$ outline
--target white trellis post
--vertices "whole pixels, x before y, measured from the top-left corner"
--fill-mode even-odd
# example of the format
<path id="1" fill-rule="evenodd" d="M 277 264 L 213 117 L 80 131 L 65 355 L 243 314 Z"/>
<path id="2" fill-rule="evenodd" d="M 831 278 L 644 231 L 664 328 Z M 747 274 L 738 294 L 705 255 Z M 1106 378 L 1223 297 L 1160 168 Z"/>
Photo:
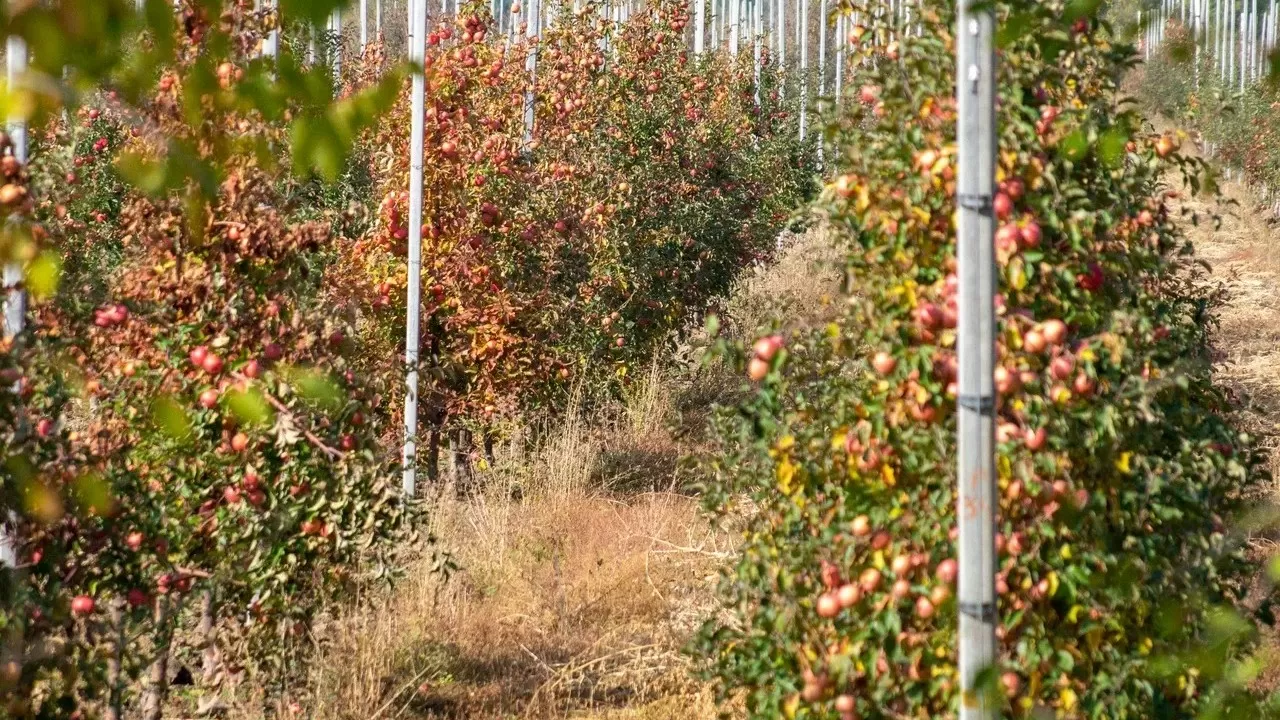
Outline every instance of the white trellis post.
<path id="1" fill-rule="evenodd" d="M 368 44 L 368 32 L 367 21 L 368 11 L 367 0 L 360 0 L 359 9 L 360 7 L 360 20 L 359 25 L 361 52 Z"/>
<path id="2" fill-rule="evenodd" d="M 786 47 L 786 4 L 785 0 L 775 0 L 775 6 L 776 26 L 775 30 L 777 47 L 778 66 L 785 69 Z M 782 90 L 785 91 L 785 83 L 782 83 Z"/>
<path id="3" fill-rule="evenodd" d="M 761 104 L 762 47 L 762 0 L 750 0 L 751 10 L 752 45 L 754 72 L 754 100 L 757 107 Z"/>
<path id="4" fill-rule="evenodd" d="M 1192 4 L 1191 11 L 1192 15 L 1191 26 L 1192 40 L 1194 48 L 1193 55 L 1193 87 L 1198 93 L 1200 78 L 1200 10 L 1203 0 L 1192 0 Z"/>
<path id="5" fill-rule="evenodd" d="M 995 417 L 994 370 L 995 346 L 994 288 L 995 284 L 993 196 L 996 142 L 995 103 L 994 16 L 989 6 L 973 10 L 965 0 L 960 0 L 957 31 L 958 163 L 957 167 L 958 243 L 958 317 L 957 338 L 959 370 L 957 445 L 959 575 L 958 598 L 959 622 L 960 720 L 994 720 L 998 712 L 994 701 L 976 685 L 981 675 L 996 668 L 995 524 L 996 502 L 994 421 Z"/>
<path id="6" fill-rule="evenodd" d="M 835 101 L 837 108 L 841 107 L 843 90 L 843 72 L 845 60 L 845 47 L 847 43 L 847 16 L 843 11 L 837 15 L 836 24 L 835 40 L 836 46 L 835 53 Z"/>
<path id="7" fill-rule="evenodd" d="M 4 334 L 6 338 L 14 339 L 24 331 L 27 299 L 23 284 L 23 268 L 20 262 L 12 260 L 4 264 L 3 281 L 5 290 L 4 311 Z M 6 72 L 8 85 L 11 89 L 21 87 L 27 70 L 28 52 L 25 39 L 16 35 L 11 35 L 6 42 Z M 27 160 L 27 119 L 15 110 L 7 120 L 7 130 L 11 140 L 13 156 L 23 165 Z M 0 524 L 0 566 L 11 568 L 17 565 L 17 543 L 12 528 Z"/>
<path id="8" fill-rule="evenodd" d="M 706 22 L 706 6 L 707 0 L 694 0 L 695 4 L 695 16 L 693 45 L 695 55 L 700 56 L 704 53 L 704 38 Z"/>
<path id="9" fill-rule="evenodd" d="M 800 37 L 799 48 L 800 57 L 799 61 L 800 73 L 800 102 L 799 135 L 802 142 L 807 135 L 808 69 L 808 0 L 799 0 L 800 14 L 799 24 L 802 30 Z"/>
<path id="10" fill-rule="evenodd" d="M 425 122 L 425 73 L 420 69 L 413 76 L 411 104 L 410 194 L 408 226 L 408 276 L 405 362 L 406 366 L 405 433 L 403 456 L 403 475 L 402 492 L 408 498 L 416 494 L 416 475 L 418 420 L 418 375 L 420 331 L 424 140 Z M 425 40 L 427 24 L 426 0 L 409 0 L 408 30 L 410 42 L 410 61 L 421 66 L 425 59 Z"/>
<path id="11" fill-rule="evenodd" d="M 332 64 L 333 75 L 336 83 L 340 83 L 341 77 L 343 57 L 342 11 L 340 7 L 334 9 L 329 19 L 329 31 L 334 41 Z"/>
<path id="12" fill-rule="evenodd" d="M 271 29 L 268 33 L 264 45 L 264 55 L 269 58 L 274 63 L 278 59 L 279 51 L 279 32 L 282 20 L 278 4 L 278 0 L 267 0 L 267 8 L 272 14 L 272 25 Z"/>
<path id="13" fill-rule="evenodd" d="M 818 96 L 821 97 L 825 96 L 826 92 L 825 80 L 826 76 L 826 43 L 828 14 L 827 9 L 827 0 L 821 0 L 820 13 L 818 25 L 819 37 L 818 60 Z"/>
<path id="14" fill-rule="evenodd" d="M 730 8 L 729 50 L 732 55 L 736 56 L 740 48 L 741 17 L 743 0 L 729 0 Z"/>
<path id="15" fill-rule="evenodd" d="M 526 38 L 529 45 L 526 57 L 526 69 L 528 86 L 525 94 L 524 111 L 524 147 L 529 150 L 532 146 L 535 118 L 535 87 L 537 70 L 538 52 L 537 41 L 539 10 L 539 0 L 528 0 L 529 5 L 525 6 L 526 13 Z"/>
<path id="16" fill-rule="evenodd" d="M 1247 51 L 1248 47 L 1247 24 L 1247 18 L 1246 11 L 1242 10 L 1239 14 L 1238 24 L 1240 29 L 1240 52 L 1239 65 L 1240 69 L 1239 76 L 1239 90 L 1243 92 L 1245 85 L 1245 81 L 1247 73 Z"/>

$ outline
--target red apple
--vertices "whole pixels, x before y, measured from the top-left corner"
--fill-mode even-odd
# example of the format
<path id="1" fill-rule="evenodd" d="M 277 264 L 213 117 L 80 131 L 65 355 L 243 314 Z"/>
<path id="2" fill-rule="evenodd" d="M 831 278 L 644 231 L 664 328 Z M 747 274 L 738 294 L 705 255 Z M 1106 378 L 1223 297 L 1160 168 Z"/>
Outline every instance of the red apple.
<path id="1" fill-rule="evenodd" d="M 82 617 L 93 613 L 95 608 L 95 600 L 91 597 L 87 595 L 78 595 L 71 602 L 71 610 L 74 615 Z"/>
<path id="2" fill-rule="evenodd" d="M 772 360 L 776 353 L 784 344 L 783 338 L 779 335 L 773 335 L 761 338 L 754 343 L 752 352 L 754 356 L 763 360 L 768 361 Z"/>
<path id="3" fill-rule="evenodd" d="M 205 356 L 201 365 L 205 372 L 211 375 L 217 375 L 223 370 L 223 360 L 217 354 L 210 352 Z"/>
<path id="4" fill-rule="evenodd" d="M 891 568 L 895 576 L 900 578 L 904 576 L 910 571 L 911 567 L 910 557 L 906 555 L 899 555 L 894 557 L 891 563 Z"/>
<path id="5" fill-rule="evenodd" d="M 1017 392 L 1020 388 L 1021 382 L 1019 376 L 1003 366 L 997 366 L 994 372 L 994 377 L 995 387 L 998 393 L 1002 395 L 1007 395 Z"/>
<path id="6" fill-rule="evenodd" d="M 1020 692 L 1021 682 L 1019 676 L 1012 672 L 1005 672 L 1000 677 L 1000 683 L 1008 697 L 1014 697 Z"/>
<path id="7" fill-rule="evenodd" d="M 223 496 L 225 501 L 231 505 L 237 504 L 241 499 L 240 491 L 235 486 L 228 486 L 224 489 Z"/>
<path id="8" fill-rule="evenodd" d="M 900 579 L 893 583 L 890 593 L 892 598 L 895 602 L 906 598 L 910 593 L 910 583 L 904 579 Z"/>
<path id="9" fill-rule="evenodd" d="M 242 367 L 242 372 L 247 378 L 256 379 L 260 377 L 262 373 L 262 367 L 258 360 L 251 360 Z"/>
<path id="10" fill-rule="evenodd" d="M 1075 367 L 1074 360 L 1070 355 L 1059 355 L 1050 362 L 1050 372 L 1053 377 L 1058 380 L 1065 380 L 1071 377 Z"/>
<path id="11" fill-rule="evenodd" d="M 872 361 L 872 365 L 876 372 L 882 376 L 886 376 L 893 372 L 896 367 L 897 360 L 887 352 L 881 351 L 875 354 Z"/>
<path id="12" fill-rule="evenodd" d="M 201 345 L 193 349 L 189 353 L 189 359 L 192 364 L 197 367 L 203 367 L 205 361 L 209 354 L 208 347 Z"/>
<path id="13" fill-rule="evenodd" d="M 212 409 L 217 406 L 219 399 L 219 395 L 218 391 L 212 388 L 204 390 L 200 395 L 198 401 L 200 406 L 206 409 Z"/>
<path id="14" fill-rule="evenodd" d="M 1095 388 L 1095 381 L 1084 372 L 1080 372 L 1075 378 L 1072 385 L 1073 391 L 1078 395 L 1086 397 L 1092 394 Z"/>
<path id="15" fill-rule="evenodd" d="M 862 590 L 866 593 L 874 592 L 879 587 L 881 580 L 881 573 L 876 568 L 868 568 L 861 573 L 858 583 Z"/>
<path id="16" fill-rule="evenodd" d="M 941 582 L 945 584 L 951 584 L 955 582 L 958 575 L 958 564 L 956 560 L 952 558 L 948 558 L 940 561 L 935 570 L 935 577 Z"/>
<path id="17" fill-rule="evenodd" d="M 918 305 L 915 311 L 915 319 L 923 328 L 931 330 L 936 329 L 942 324 L 943 318 L 942 313 L 938 307 L 932 303 L 925 302 Z"/>
<path id="18" fill-rule="evenodd" d="M 837 591 L 837 598 L 841 607 L 846 609 L 855 605 L 862 599 L 862 588 L 857 584 L 851 582 L 841 586 Z"/>
<path id="19" fill-rule="evenodd" d="M 928 597 L 920 596 L 916 598 L 915 607 L 915 613 L 917 617 L 923 620 L 928 620 L 935 614 L 935 605 Z"/>
<path id="20" fill-rule="evenodd" d="M 1043 427 L 1035 429 L 1028 428 L 1025 432 L 1024 440 L 1027 448 L 1033 451 L 1037 451 L 1043 447 L 1047 439 L 1047 430 Z"/>
<path id="21" fill-rule="evenodd" d="M 998 192 L 993 199 L 993 208 L 996 218 L 1001 221 L 1005 220 L 1011 215 L 1013 208 L 1013 201 L 1007 193 L 1003 192 Z"/>
<path id="22" fill-rule="evenodd" d="M 231 448 L 236 452 L 243 452 L 249 445 L 249 440 L 248 436 L 241 432 L 234 435 L 231 440 Z"/>
<path id="23" fill-rule="evenodd" d="M 851 530 L 854 536 L 859 537 L 865 537 L 871 533 L 871 527 L 869 517 L 865 515 L 861 515 L 854 518 L 851 524 Z"/>
<path id="24" fill-rule="evenodd" d="M 125 540 L 126 546 L 131 550 L 136 552 L 142 548 L 145 539 L 143 533 L 138 531 L 134 531 L 127 534 Z"/>
<path id="25" fill-rule="evenodd" d="M 839 614 L 841 608 L 840 603 L 837 597 L 834 593 L 828 592 L 821 595 L 818 599 L 816 605 L 817 611 L 820 617 L 827 618 L 832 618 Z"/>
<path id="26" fill-rule="evenodd" d="M 1040 225 L 1034 220 L 1030 220 L 1020 228 L 1020 239 L 1023 248 L 1037 248 L 1040 244 L 1042 235 Z"/>
<path id="27" fill-rule="evenodd" d="M 1046 347 L 1046 338 L 1040 330 L 1032 329 L 1026 332 L 1023 337 L 1023 349 L 1027 352 L 1033 354 L 1038 354 L 1044 351 Z"/>
<path id="28" fill-rule="evenodd" d="M 888 547 L 891 541 L 891 537 L 887 531 L 879 531 L 874 534 L 871 541 L 872 548 L 875 550 L 882 550 Z"/>
<path id="29" fill-rule="evenodd" d="M 126 600 L 131 607 L 138 608 L 147 604 L 149 600 L 148 594 L 143 590 L 139 588 L 131 588 L 126 595 Z"/>
<path id="30" fill-rule="evenodd" d="M 1067 327 L 1063 321 L 1056 319 L 1052 319 L 1044 322 L 1042 328 L 1045 339 L 1050 345 L 1056 346 L 1060 345 L 1065 341 L 1067 333 Z"/>

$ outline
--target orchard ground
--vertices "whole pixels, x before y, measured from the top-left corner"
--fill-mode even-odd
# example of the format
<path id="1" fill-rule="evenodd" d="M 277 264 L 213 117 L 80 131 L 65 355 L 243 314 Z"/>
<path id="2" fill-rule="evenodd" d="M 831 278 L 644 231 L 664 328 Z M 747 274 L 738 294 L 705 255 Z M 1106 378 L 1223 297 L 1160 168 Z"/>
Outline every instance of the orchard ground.
<path id="1" fill-rule="evenodd" d="M 590 718 L 594 720 L 714 718 L 717 710 L 710 691 L 693 680 L 683 646 L 717 604 L 716 575 L 734 554 L 733 528 L 713 528 L 701 513 L 680 458 L 698 443 L 708 409 L 746 389 L 745 379 L 716 366 L 698 367 L 697 336 L 638 381 L 626 404 L 584 418 L 580 412 L 548 435 L 550 439 L 531 454 L 499 449 L 494 467 L 482 470 L 483 486 L 473 499 L 458 502 L 450 490 L 440 495 L 432 529 L 459 568 L 445 582 L 425 564 L 413 569 L 393 597 L 337 624 L 312 677 L 316 717 L 325 720 L 379 718 Z M 788 239 L 777 263 L 753 273 L 721 311 L 726 330 L 750 340 L 761 322 L 780 311 L 802 323 L 822 321 L 839 286 L 826 240 L 819 231 Z"/>
<path id="2" fill-rule="evenodd" d="M 1210 265 L 1214 280 L 1225 283 L 1228 291 L 1227 303 L 1220 310 L 1221 326 L 1217 340 L 1219 380 L 1232 389 L 1241 406 L 1240 421 L 1243 428 L 1261 438 L 1269 459 L 1267 467 L 1274 481 L 1272 501 L 1280 500 L 1280 292 L 1280 256 L 1275 250 L 1280 243 L 1280 219 L 1265 209 L 1259 197 L 1241 183 L 1225 182 L 1218 200 L 1188 197 L 1179 204 L 1189 238 L 1194 241 L 1198 256 Z M 1249 539 L 1251 554 L 1262 566 L 1280 551 L 1280 538 L 1274 532 Z M 1280 667 L 1272 662 L 1257 682 L 1268 691 L 1280 688 Z M 1280 657 L 1280 635 L 1273 633 L 1266 641 L 1274 657 Z M 1216 213 L 1221 219 L 1217 226 L 1208 219 Z M 1199 217 L 1199 223 L 1191 223 L 1192 216 Z"/>

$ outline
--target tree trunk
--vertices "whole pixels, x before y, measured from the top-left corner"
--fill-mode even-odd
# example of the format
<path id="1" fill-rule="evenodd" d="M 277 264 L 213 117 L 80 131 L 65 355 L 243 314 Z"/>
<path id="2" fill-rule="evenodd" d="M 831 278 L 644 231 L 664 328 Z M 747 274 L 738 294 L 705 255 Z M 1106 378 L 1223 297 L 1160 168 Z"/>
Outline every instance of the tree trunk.
<path id="1" fill-rule="evenodd" d="M 470 455 L 472 444 L 471 434 L 469 430 L 459 428 L 452 432 L 450 438 L 450 455 L 451 474 L 456 494 L 460 497 L 465 497 L 470 495 L 473 489 L 473 475 L 470 460 Z"/>
<path id="2" fill-rule="evenodd" d="M 112 642 L 111 654 L 107 663 L 108 706 L 104 715 L 105 720 L 123 720 L 123 689 L 121 685 L 121 672 L 122 658 L 125 641 L 125 634 L 123 604 L 122 600 L 118 599 L 111 604 L 109 614 L 111 628 L 115 635 Z"/>
<path id="3" fill-rule="evenodd" d="M 151 664 L 149 678 L 142 700 L 142 720 L 162 720 L 163 707 L 168 687 L 168 664 L 171 638 L 169 628 L 169 598 L 161 596 L 157 598 L 155 606 L 155 657 Z"/>
<path id="4" fill-rule="evenodd" d="M 203 592 L 201 603 L 201 616 L 198 630 L 200 639 L 203 645 L 202 656 L 202 686 L 209 687 L 215 685 L 218 679 L 220 664 L 220 658 L 216 638 L 216 599 L 214 595 L 214 590 L 211 586 Z"/>

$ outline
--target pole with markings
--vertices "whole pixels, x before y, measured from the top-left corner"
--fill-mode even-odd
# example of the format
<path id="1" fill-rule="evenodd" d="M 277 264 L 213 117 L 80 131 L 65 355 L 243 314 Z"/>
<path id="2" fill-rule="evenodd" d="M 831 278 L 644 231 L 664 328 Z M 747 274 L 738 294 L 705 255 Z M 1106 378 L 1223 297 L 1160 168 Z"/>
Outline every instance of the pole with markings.
<path id="1" fill-rule="evenodd" d="M 410 60 L 420 67 L 413 77 L 411 101 L 411 134 L 408 270 L 406 341 L 405 359 L 406 365 L 405 434 L 403 453 L 403 492 L 406 497 L 414 497 L 416 490 L 416 476 L 418 417 L 418 372 L 420 337 L 421 274 L 425 105 L 425 78 L 421 67 L 425 58 L 425 40 L 427 24 L 427 0 L 410 1 L 409 9 Z"/>
<path id="2" fill-rule="evenodd" d="M 993 193 L 996 149 L 994 17 L 990 7 L 970 8 L 960 0 L 957 34 L 958 184 L 958 320 L 957 335 L 959 372 L 957 457 L 959 553 L 958 607 L 959 611 L 959 665 L 961 685 L 960 720 L 995 720 L 997 710 L 991 698 L 974 685 L 983 673 L 994 671 L 996 641 L 995 548 L 995 409 L 994 386 L 995 328 L 994 298 L 995 280 Z"/>

